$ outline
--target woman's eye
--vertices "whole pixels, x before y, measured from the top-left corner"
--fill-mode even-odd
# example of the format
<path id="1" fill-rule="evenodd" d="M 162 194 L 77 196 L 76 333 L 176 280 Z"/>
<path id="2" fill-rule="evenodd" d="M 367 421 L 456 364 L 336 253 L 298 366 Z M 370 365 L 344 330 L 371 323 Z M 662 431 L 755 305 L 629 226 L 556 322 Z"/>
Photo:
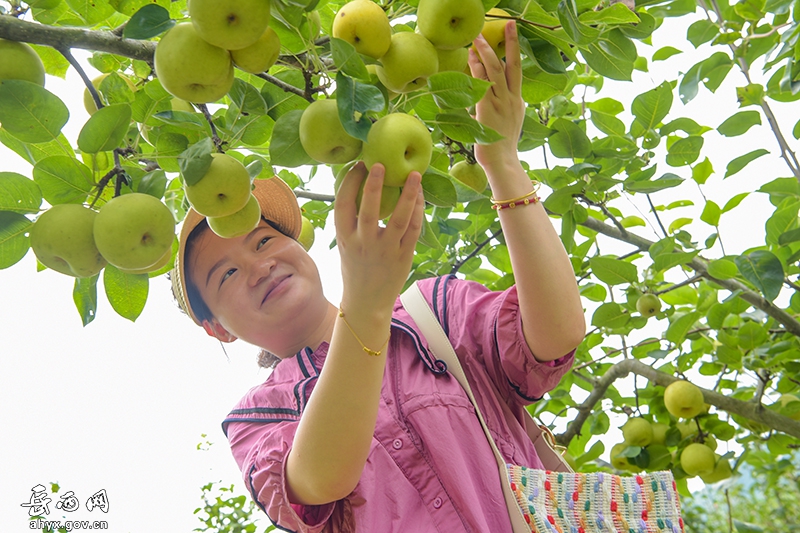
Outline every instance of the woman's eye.
<path id="1" fill-rule="evenodd" d="M 265 244 L 270 238 L 271 237 L 263 237 L 259 242 L 257 248 L 259 248 Z"/>
<path id="2" fill-rule="evenodd" d="M 235 271 L 235 269 L 230 269 L 224 273 L 221 279 L 220 284 L 221 284 L 232 275 Z"/>

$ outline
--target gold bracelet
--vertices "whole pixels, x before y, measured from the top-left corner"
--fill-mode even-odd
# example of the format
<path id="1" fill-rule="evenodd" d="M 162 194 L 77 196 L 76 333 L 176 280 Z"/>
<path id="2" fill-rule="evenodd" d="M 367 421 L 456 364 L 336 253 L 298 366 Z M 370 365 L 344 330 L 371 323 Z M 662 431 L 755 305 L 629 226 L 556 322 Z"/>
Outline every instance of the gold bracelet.
<path id="1" fill-rule="evenodd" d="M 533 190 L 526 194 L 519 197 L 507 200 L 496 200 L 493 196 L 490 200 L 494 205 L 503 204 L 507 204 L 519 201 L 529 197 L 536 194 L 539 187 L 539 183 L 537 182 Z"/>
<path id="2" fill-rule="evenodd" d="M 340 305 L 338 316 L 342 318 L 345 324 L 362 347 L 362 348 L 368 355 L 377 357 L 381 355 L 381 350 L 372 350 L 365 346 L 364 344 L 347 321 L 345 317 L 344 313 Z M 382 347 L 388 343 L 391 335 L 391 330 L 388 339 L 380 346 Z"/>

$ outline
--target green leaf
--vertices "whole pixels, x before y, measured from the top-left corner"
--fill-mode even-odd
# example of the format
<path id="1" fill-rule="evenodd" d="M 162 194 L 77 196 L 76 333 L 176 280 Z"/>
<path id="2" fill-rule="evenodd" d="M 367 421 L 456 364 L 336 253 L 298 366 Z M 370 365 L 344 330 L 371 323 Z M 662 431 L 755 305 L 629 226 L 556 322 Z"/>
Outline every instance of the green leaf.
<path id="1" fill-rule="evenodd" d="M 680 252 L 676 253 L 664 253 L 657 256 L 654 261 L 653 267 L 656 272 L 664 272 L 678 265 L 689 263 L 699 252 Z"/>
<path id="2" fill-rule="evenodd" d="M 638 23 L 641 19 L 623 3 L 617 3 L 597 11 L 591 10 L 581 13 L 578 18 L 581 23 L 590 25 L 602 23 L 609 24 L 617 24 Z"/>
<path id="3" fill-rule="evenodd" d="M 5 269 L 19 262 L 26 254 L 30 246 L 28 234 L 32 223 L 28 218 L 18 213 L 4 211 L 0 211 L 0 269 Z"/>
<path id="4" fill-rule="evenodd" d="M 719 225 L 719 220 L 721 215 L 721 211 L 720 207 L 716 203 L 711 200 L 707 200 L 704 208 L 700 216 L 700 219 L 710 225 L 715 227 Z"/>
<path id="5" fill-rule="evenodd" d="M 267 105 L 265 99 L 256 87 L 236 77 L 228 95 L 231 100 L 242 113 L 250 115 L 255 114 L 260 114 L 262 115 L 267 113 Z M 201 122 L 202 120 L 194 113 L 185 113 Z M 193 120 L 185 115 L 179 115 L 186 120 Z"/>
<path id="6" fill-rule="evenodd" d="M 422 229 L 419 240 L 420 243 L 434 250 L 443 250 L 444 248 L 437 238 L 431 225 L 426 216 L 423 216 Z"/>
<path id="7" fill-rule="evenodd" d="M 733 197 L 726 203 L 722 209 L 722 213 L 725 213 L 733 209 L 739 205 L 750 193 L 748 192 L 738 194 Z"/>
<path id="8" fill-rule="evenodd" d="M 12 172 L 0 172 L 0 211 L 9 211 L 23 214 L 30 213 L 38 213 L 40 208 L 43 196 L 41 189 L 34 181 L 22 175 Z"/>
<path id="9" fill-rule="evenodd" d="M 618 303 L 608 302 L 599 306 L 592 316 L 591 325 L 598 327 L 617 328 L 625 326 L 630 319 L 630 314 L 623 308 Z"/>
<path id="10" fill-rule="evenodd" d="M 454 140 L 467 143 L 476 142 L 480 144 L 489 144 L 497 141 L 503 138 L 498 132 L 481 124 L 481 123 L 469 116 L 466 110 L 454 111 L 437 114 L 434 122 L 442 131 L 446 135 Z"/>
<path id="11" fill-rule="evenodd" d="M 797 227 L 798 222 L 797 218 L 800 207 L 800 202 L 794 199 L 787 199 L 782 202 L 779 207 L 769 218 L 765 224 L 766 236 L 766 244 L 778 244 L 780 236 L 786 232 Z"/>
<path id="12" fill-rule="evenodd" d="M 607 296 L 607 292 L 606 288 L 602 285 L 594 283 L 588 283 L 588 284 L 580 288 L 580 294 L 590 300 L 597 302 L 604 302 Z"/>
<path id="13" fill-rule="evenodd" d="M 682 101 L 685 104 L 692 100 L 696 95 L 698 90 L 698 86 L 701 81 L 711 92 L 715 92 L 727 75 L 733 65 L 731 58 L 725 52 L 716 52 L 706 59 L 692 66 L 686 73 L 680 83 L 679 88 L 679 93 Z"/>
<path id="14" fill-rule="evenodd" d="M 360 80 L 369 81 L 370 77 L 369 73 L 364 62 L 352 44 L 339 38 L 331 37 L 330 42 L 332 56 L 334 63 L 338 68 L 339 72 Z"/>
<path id="15" fill-rule="evenodd" d="M 800 139 L 800 120 L 798 120 L 798 121 L 795 125 L 792 131 L 793 137 L 796 139 Z"/>
<path id="16" fill-rule="evenodd" d="M 694 46 L 696 48 L 705 43 L 710 41 L 719 34 L 719 28 L 716 23 L 710 21 L 705 19 L 701 19 L 690 25 L 687 31 L 687 38 Z"/>
<path id="17" fill-rule="evenodd" d="M 695 323 L 702 315 L 700 312 L 692 311 L 675 319 L 669 326 L 666 331 L 665 338 L 677 345 L 681 344 L 692 327 Z"/>
<path id="18" fill-rule="evenodd" d="M 571 159 L 588 157 L 591 152 L 592 146 L 587 135 L 581 127 L 567 119 L 560 118 L 551 123 L 551 128 L 556 131 L 548 138 L 548 142 L 550 149 L 554 156 L 561 158 L 567 158 Z"/>
<path id="19" fill-rule="evenodd" d="M 734 6 L 734 12 L 738 15 L 746 20 L 757 21 L 764 17 L 764 11 L 766 0 L 741 0 Z"/>
<path id="20" fill-rule="evenodd" d="M 718 259 L 709 263 L 707 271 L 712 277 L 723 280 L 732 278 L 736 276 L 738 272 L 736 265 L 734 262 L 727 259 Z"/>
<path id="21" fill-rule="evenodd" d="M 527 41 L 529 50 L 524 51 L 528 58 L 544 71 L 551 74 L 564 74 L 566 71 L 566 67 L 560 51 L 556 46 L 543 39 L 533 38 L 529 40 L 521 39 L 520 42 L 523 46 Z M 537 5 L 533 2 L 528 5 Z"/>
<path id="22" fill-rule="evenodd" d="M 703 138 L 699 136 L 691 136 L 680 139 L 670 146 L 666 160 L 667 164 L 674 167 L 684 166 L 693 163 L 698 158 L 704 142 Z"/>
<path id="23" fill-rule="evenodd" d="M 580 22 L 577 15 L 574 0 L 561 0 L 557 6 L 558 17 L 565 33 L 579 46 L 587 45 L 595 40 L 600 35 L 600 31 Z"/>
<path id="24" fill-rule="evenodd" d="M 758 149 L 738 157 L 730 161 L 727 166 L 725 175 L 723 179 L 733 175 L 740 171 L 752 161 L 770 153 L 767 149 Z"/>
<path id="25" fill-rule="evenodd" d="M 591 146 L 591 150 L 597 157 L 630 159 L 638 152 L 638 146 L 630 138 L 616 135 L 610 135 L 610 136 L 598 139 L 592 142 Z"/>
<path id="26" fill-rule="evenodd" d="M 772 253 L 766 250 L 757 250 L 748 255 L 737 256 L 734 261 L 740 273 L 762 293 L 764 297 L 771 301 L 775 299 L 780 292 L 784 277 L 784 273 L 782 265 L 779 259 Z"/>
<path id="27" fill-rule="evenodd" d="M 39 161 L 33 169 L 33 179 L 39 186 L 46 201 L 52 205 L 67 203 L 83 203 L 94 188 L 92 173 L 88 167 L 73 157 L 65 156 L 51 156 Z"/>
<path id="28" fill-rule="evenodd" d="M 339 72 L 336 77 L 337 83 L 337 106 L 340 120 L 346 132 L 352 136 L 366 142 L 372 122 L 365 116 L 369 111 L 380 112 L 385 106 L 385 100 L 380 90 L 375 86 L 358 82 Z"/>
<path id="29" fill-rule="evenodd" d="M 636 118 L 646 130 L 655 128 L 666 116 L 670 110 L 673 102 L 672 85 L 668 82 L 664 82 L 660 86 L 639 95 L 633 101 L 631 111 Z"/>
<path id="30" fill-rule="evenodd" d="M 625 189 L 634 192 L 649 194 L 680 185 L 684 181 L 681 177 L 671 173 L 666 173 L 658 179 L 652 181 L 646 180 L 640 180 L 634 181 L 630 178 L 623 182 Z"/>
<path id="31" fill-rule="evenodd" d="M 145 274 L 129 274 L 122 272 L 109 263 L 105 268 L 103 277 L 105 292 L 109 302 L 114 310 L 122 317 L 132 321 L 136 320 L 141 313 L 147 300 L 149 288 L 149 277 Z"/>
<path id="32" fill-rule="evenodd" d="M 45 68 L 45 73 L 64 79 L 68 70 L 70 65 L 67 59 L 58 51 L 48 46 L 30 44 L 42 60 Z"/>
<path id="33" fill-rule="evenodd" d="M 593 109 L 591 111 L 591 121 L 600 131 L 609 135 L 624 135 L 626 128 L 624 123 L 619 119 L 613 115 Z"/>
<path id="34" fill-rule="evenodd" d="M 99 274 L 86 278 L 76 278 L 73 290 L 73 301 L 80 315 L 84 327 L 93 321 L 96 315 L 97 307 L 97 282 L 99 278 Z"/>
<path id="35" fill-rule="evenodd" d="M 451 180 L 434 172 L 428 171 L 422 177 L 422 184 L 425 200 L 429 203 L 438 207 L 455 207 L 457 200 L 457 195 L 455 187 Z"/>
<path id="36" fill-rule="evenodd" d="M 155 4 L 147 4 L 133 14 L 123 30 L 123 37 L 130 39 L 148 39 L 156 36 L 172 28 L 177 23 L 170 16 L 169 11 L 163 7 Z"/>
<path id="37" fill-rule="evenodd" d="M 761 117 L 760 112 L 753 110 L 738 112 L 727 119 L 716 129 L 720 134 L 727 137 L 731 137 L 741 135 L 748 131 L 752 126 L 761 124 Z"/>
<path id="38" fill-rule="evenodd" d="M 95 153 L 112 150 L 120 146 L 129 129 L 132 115 L 132 110 L 130 104 L 117 104 L 104 107 L 96 111 L 85 124 L 78 136 L 78 146 L 84 153 Z"/>
<path id="39" fill-rule="evenodd" d="M 588 65 L 596 72 L 601 75 L 615 80 L 630 81 L 634 63 L 637 57 L 636 47 L 631 40 L 622 33 L 619 29 L 615 29 L 589 43 L 587 49 L 582 49 L 581 54 Z"/>
<path id="40" fill-rule="evenodd" d="M 652 61 L 662 61 L 667 59 L 675 55 L 683 53 L 682 51 L 674 47 L 670 46 L 664 46 L 655 52 L 652 57 Z"/>
<path id="41" fill-rule="evenodd" d="M 522 95 L 525 101 L 531 104 L 543 102 L 547 101 L 554 96 L 560 94 L 565 91 L 570 82 L 570 78 L 568 74 L 554 74 L 546 72 L 534 65 L 523 67 L 523 72 Z"/>
<path id="42" fill-rule="evenodd" d="M 594 257 L 589 260 L 592 273 L 601 281 L 610 285 L 617 285 L 625 283 L 635 283 L 638 279 L 638 274 L 637 267 L 631 263 L 614 258 L 604 257 Z"/>
<path id="43" fill-rule="evenodd" d="M 800 228 L 781 233 L 777 242 L 782 246 L 795 242 L 800 241 Z"/>
<path id="44" fill-rule="evenodd" d="M 694 181 L 701 185 L 705 183 L 710 175 L 714 172 L 713 167 L 707 156 L 701 163 L 699 163 L 692 168 L 692 177 Z"/>
<path id="45" fill-rule="evenodd" d="M 758 525 L 746 522 L 741 521 L 737 519 L 733 519 L 733 524 L 735 529 L 737 533 L 764 533 L 764 528 Z"/>
<path id="46" fill-rule="evenodd" d="M 659 129 L 659 133 L 661 136 L 665 136 L 679 130 L 691 135 L 700 135 L 712 129 L 706 126 L 700 126 L 695 120 L 685 117 L 680 117 L 669 122 Z"/>
<path id="47" fill-rule="evenodd" d="M 492 84 L 484 80 L 478 79 L 460 72 L 441 72 L 428 77 L 428 88 L 436 103 L 441 108 L 452 108 L 459 109 L 472 106 L 482 99 L 486 92 Z"/>
<path id="48" fill-rule="evenodd" d="M 20 80 L 2 80 L 0 84 L 0 121 L 4 129 L 23 142 L 36 143 L 51 141 L 58 138 L 61 130 L 69 118 L 69 112 L 65 104 L 56 96 L 37 84 Z"/>
<path id="49" fill-rule="evenodd" d="M 183 181 L 186 186 L 190 186 L 195 184 L 201 180 L 206 174 L 211 165 L 213 159 L 211 155 L 213 148 L 213 144 L 210 137 L 206 137 L 183 151 L 178 157 L 178 163 Z"/>
<path id="50" fill-rule="evenodd" d="M 114 10 L 109 4 L 108 0 L 65 0 L 68 5 L 82 18 L 91 25 L 99 23 L 105 20 L 109 17 L 114 14 Z"/>
<path id="51" fill-rule="evenodd" d="M 299 123 L 303 112 L 300 108 L 286 113 L 276 120 L 273 130 L 272 138 L 269 148 L 270 160 L 272 164 L 291 168 L 303 165 L 316 163 L 307 154 L 300 143 L 299 132 Z"/>

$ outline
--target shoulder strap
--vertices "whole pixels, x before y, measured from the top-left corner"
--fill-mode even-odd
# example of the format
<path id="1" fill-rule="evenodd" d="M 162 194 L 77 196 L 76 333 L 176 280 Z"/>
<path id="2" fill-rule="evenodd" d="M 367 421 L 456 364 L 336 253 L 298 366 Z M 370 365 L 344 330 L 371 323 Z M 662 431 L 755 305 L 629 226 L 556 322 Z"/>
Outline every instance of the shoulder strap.
<path id="1" fill-rule="evenodd" d="M 497 463 L 500 480 L 512 525 L 514 533 L 530 533 L 530 528 L 524 519 L 514 494 L 511 490 L 506 462 L 500 453 L 490 433 L 467 380 L 463 370 L 450 342 L 423 296 L 417 284 L 413 283 L 400 297 L 403 306 L 412 317 L 426 339 L 435 356 L 446 362 L 448 371 L 457 379 L 464 389 L 473 405 L 486 437 L 492 449 Z"/>

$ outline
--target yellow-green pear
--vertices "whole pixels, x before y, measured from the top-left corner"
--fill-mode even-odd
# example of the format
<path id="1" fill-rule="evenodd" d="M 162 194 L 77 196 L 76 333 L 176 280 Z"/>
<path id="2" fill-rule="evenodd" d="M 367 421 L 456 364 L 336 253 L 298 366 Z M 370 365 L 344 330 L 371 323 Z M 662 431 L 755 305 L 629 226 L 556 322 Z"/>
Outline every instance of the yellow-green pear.
<path id="1" fill-rule="evenodd" d="M 31 46 L 25 43 L 10 40 L 0 39 L 0 81 L 7 80 L 24 80 L 44 86 L 45 82 L 45 69 L 42 60 Z"/>
<path id="2" fill-rule="evenodd" d="M 243 208 L 229 215 L 220 217 L 207 217 L 207 221 L 210 228 L 215 234 L 223 238 L 233 238 L 248 234 L 258 225 L 261 219 L 261 208 L 256 197 L 250 193 L 249 199 Z"/>
<path id="3" fill-rule="evenodd" d="M 698 443 L 691 443 L 682 451 L 680 459 L 682 469 L 690 476 L 703 475 L 711 474 L 715 468 L 716 458 L 714 451 L 702 444 Z"/>
<path id="4" fill-rule="evenodd" d="M 242 70 L 254 74 L 259 74 L 268 70 L 276 61 L 279 55 L 281 46 L 279 37 L 273 29 L 268 27 L 267 29 L 257 41 L 249 46 L 238 50 L 232 50 L 231 54 L 234 64 Z"/>
<path id="5" fill-rule="evenodd" d="M 315 238 L 314 228 L 310 220 L 303 216 L 302 219 L 301 231 L 297 238 L 297 242 L 307 251 L 312 247 L 314 242 Z"/>
<path id="6" fill-rule="evenodd" d="M 367 168 L 371 169 L 375 163 L 381 163 L 385 168 L 384 186 L 403 187 L 410 172 L 415 171 L 424 174 L 430 163 L 433 145 L 431 135 L 426 125 L 414 116 L 403 113 L 392 113 L 381 118 L 372 125 L 363 148 L 362 157 Z"/>
<path id="7" fill-rule="evenodd" d="M 332 99 L 323 99 L 315 101 L 303 111 L 299 125 L 299 136 L 302 147 L 311 158 L 320 163 L 335 164 L 342 164 L 353 160 L 362 152 L 362 141 L 349 135 L 345 130 L 340 120 L 339 115 L 337 101 Z"/>
<path id="8" fill-rule="evenodd" d="M 244 208 L 251 196 L 251 183 L 248 171 L 241 162 L 229 155 L 220 153 L 213 153 L 211 164 L 206 173 L 200 180 L 193 184 L 184 187 L 187 200 L 197 212 L 207 217 L 223 217 L 231 215 Z"/>
<path id="9" fill-rule="evenodd" d="M 686 421 L 681 421 L 676 423 L 676 428 L 680 431 L 682 440 L 697 434 L 698 432 L 698 428 L 696 422 L 693 420 L 688 420 Z"/>
<path id="10" fill-rule="evenodd" d="M 435 47 L 442 49 L 455 49 L 467 46 L 480 34 L 484 26 L 484 9 L 482 0 L 420 0 L 417 10 L 417 26 L 421 34 L 425 36 Z"/>
<path id="11" fill-rule="evenodd" d="M 639 297 L 636 303 L 636 309 L 644 317 L 648 318 L 657 314 L 661 308 L 661 301 L 656 294 L 647 293 Z"/>
<path id="12" fill-rule="evenodd" d="M 653 434 L 652 428 L 650 423 L 648 420 L 641 418 L 630 418 L 621 429 L 626 443 L 630 445 L 643 447 L 648 445 L 652 442 Z"/>
<path id="13" fill-rule="evenodd" d="M 194 112 L 196 111 L 190 102 L 174 97 L 170 99 L 171 109 L 174 111 Z"/>
<path id="14" fill-rule="evenodd" d="M 89 114 L 92 115 L 97 111 L 97 106 L 88 88 L 84 88 L 83 99 L 84 107 Z M 91 82 L 95 89 L 99 90 L 102 81 L 108 77 L 111 73 L 104 73 L 94 78 Z M 128 78 L 119 74 L 116 75 L 120 76 L 131 90 L 134 92 L 138 89 L 133 82 Z"/>
<path id="15" fill-rule="evenodd" d="M 374 64 L 366 65 L 368 73 L 370 74 L 370 82 L 376 86 L 385 88 L 386 90 L 388 100 L 394 100 L 399 94 L 385 87 L 378 76 L 377 71 L 380 65 Z"/>
<path id="16" fill-rule="evenodd" d="M 150 266 L 139 269 L 118 269 L 122 272 L 129 274 L 148 274 L 159 270 L 165 267 L 169 264 L 172 259 L 172 248 L 170 247 L 158 261 L 154 264 Z"/>
<path id="17" fill-rule="evenodd" d="M 502 9 L 496 8 L 492 8 L 485 14 L 485 21 L 481 33 L 494 51 L 498 58 L 503 59 L 505 56 L 505 27 L 510 20 L 507 18 L 496 18 L 498 16 L 509 17 L 509 13 Z"/>
<path id="18" fill-rule="evenodd" d="M 354 0 L 344 5 L 337 13 L 334 19 L 332 27 L 332 36 L 346 41 L 353 45 L 358 53 L 377 59 L 381 58 L 389 49 L 392 36 L 392 30 L 387 15 L 379 5 L 369 0 Z"/>
<path id="19" fill-rule="evenodd" d="M 168 207 L 158 199 L 150 195 L 141 193 L 130 193 L 115 198 L 104 204 L 97 216 L 94 226 L 94 239 L 99 251 L 108 262 L 121 269 L 136 270 L 150 267 L 157 263 L 171 247 L 175 236 L 175 221 L 172 213 Z"/>
<path id="20" fill-rule="evenodd" d="M 653 432 L 653 436 L 651 444 L 655 444 L 664 445 L 666 441 L 666 435 L 669 430 L 669 425 L 662 423 L 652 423 L 651 426 Z"/>
<path id="21" fill-rule="evenodd" d="M 711 484 L 719 482 L 729 478 L 732 476 L 732 470 L 728 459 L 723 459 L 719 456 L 716 456 L 716 463 L 713 471 L 709 474 L 701 474 L 700 477 L 705 484 Z"/>
<path id="22" fill-rule="evenodd" d="M 484 170 L 480 164 L 470 164 L 465 160 L 457 162 L 450 170 L 449 174 L 463 184 L 478 192 L 484 192 L 488 184 L 488 179 Z"/>
<path id="23" fill-rule="evenodd" d="M 392 35 L 391 45 L 386 53 L 380 60 L 380 66 L 377 71 L 380 80 L 388 89 L 400 93 L 405 93 L 420 89 L 426 86 L 428 77 L 438 72 L 438 58 L 435 47 L 421 34 L 409 32 L 401 32 Z"/>
<path id="24" fill-rule="evenodd" d="M 93 234 L 97 212 L 78 204 L 57 204 L 40 215 L 30 229 L 30 242 L 37 259 L 48 268 L 66 275 L 77 277 L 90 277 L 100 272 L 106 266 L 106 261 L 96 247 Z"/>
<path id="25" fill-rule="evenodd" d="M 683 380 L 678 380 L 668 385 L 665 390 L 664 395 L 664 400 L 667 410 L 674 416 L 680 418 L 693 418 L 701 413 L 705 408 L 703 393 L 697 386 L 690 382 Z"/>
<path id="26" fill-rule="evenodd" d="M 452 71 L 459 72 L 464 72 L 468 67 L 469 48 L 459 48 L 451 50 L 446 50 L 437 48 L 438 68 L 438 72 Z"/>
<path id="27" fill-rule="evenodd" d="M 610 453 L 610 462 L 612 466 L 618 470 L 627 470 L 629 466 L 627 457 L 619 455 L 629 446 L 625 443 L 619 443 L 612 446 Z"/>
<path id="28" fill-rule="evenodd" d="M 186 22 L 178 24 L 165 33 L 156 48 L 154 59 L 156 74 L 165 90 L 176 97 L 190 102 L 201 103 L 213 102 L 225 96 L 232 86 L 234 78 L 234 69 L 230 54 L 227 50 L 208 43 L 198 36 L 192 23 Z"/>
<path id="29" fill-rule="evenodd" d="M 237 50 L 250 46 L 260 38 L 268 26 L 270 19 L 270 2 L 266 0 L 188 0 L 188 13 L 199 36 L 208 43 L 227 50 Z"/>

